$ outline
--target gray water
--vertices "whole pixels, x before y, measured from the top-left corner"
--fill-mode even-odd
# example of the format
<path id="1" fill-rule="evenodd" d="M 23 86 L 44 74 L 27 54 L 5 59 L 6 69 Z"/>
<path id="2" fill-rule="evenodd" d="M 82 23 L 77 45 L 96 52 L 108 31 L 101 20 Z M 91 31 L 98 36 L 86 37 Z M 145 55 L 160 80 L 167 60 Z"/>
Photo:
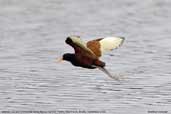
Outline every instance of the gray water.
<path id="1" fill-rule="evenodd" d="M 51 0 L 0 0 L 0 110 L 33 111 L 58 111 L 56 110 L 71 111 L 79 110 L 86 111 L 102 111 L 108 114 L 120 113 L 133 114 L 145 114 L 149 111 L 166 111 L 171 114 L 171 38 L 171 0 L 145 0 L 141 1 L 135 0 Z M 56 58 L 67 52 L 73 52 L 73 49 L 65 43 L 65 38 L 70 35 L 80 35 L 83 40 L 87 41 L 95 38 L 109 36 L 124 36 L 126 39 L 122 47 L 104 55 L 101 59 L 107 63 L 106 68 L 115 75 L 125 77 L 120 81 L 116 81 L 111 79 L 98 69 L 92 70 L 75 67 L 67 62 L 57 63 Z"/>

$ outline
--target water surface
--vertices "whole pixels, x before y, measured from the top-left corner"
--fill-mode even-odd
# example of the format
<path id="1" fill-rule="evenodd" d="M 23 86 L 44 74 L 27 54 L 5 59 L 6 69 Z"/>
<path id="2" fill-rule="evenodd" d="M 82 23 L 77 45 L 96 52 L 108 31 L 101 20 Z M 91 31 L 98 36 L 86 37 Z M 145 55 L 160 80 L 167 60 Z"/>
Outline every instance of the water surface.
<path id="1" fill-rule="evenodd" d="M 165 110 L 171 112 L 170 108 L 171 106 L 171 78 L 170 80 L 171 72 L 171 33 L 171 1 L 167 0 L 146 0 L 142 1 L 132 0 L 98 0 L 87 0 L 85 1 L 77 0 L 13 0 L 0 0 L 0 88 L 0 110 L 85 110 L 106 111 L 106 113 L 126 113 L 137 114 L 137 111 L 143 114 L 150 110 Z M 80 35 L 86 41 L 90 40 L 97 37 L 113 36 L 124 36 L 126 39 L 122 47 L 103 56 L 102 60 L 106 62 L 107 66 L 106 68 L 115 75 L 121 75 L 126 78 L 119 82 L 108 78 L 105 74 L 98 70 L 93 70 L 77 68 L 66 62 L 57 65 L 55 58 L 60 56 L 64 53 L 69 52 L 73 52 L 72 48 L 65 44 L 64 40 L 69 35 Z"/>

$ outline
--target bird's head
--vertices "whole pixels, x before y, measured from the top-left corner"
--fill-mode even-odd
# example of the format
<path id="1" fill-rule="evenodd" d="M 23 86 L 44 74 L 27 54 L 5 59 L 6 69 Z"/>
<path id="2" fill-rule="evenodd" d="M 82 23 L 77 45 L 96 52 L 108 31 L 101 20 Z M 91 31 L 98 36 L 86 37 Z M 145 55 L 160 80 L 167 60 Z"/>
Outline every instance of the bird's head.
<path id="1" fill-rule="evenodd" d="M 66 53 L 64 54 L 63 55 L 63 60 L 68 61 L 72 61 L 74 58 L 75 57 L 74 54 Z"/>
<path id="2" fill-rule="evenodd" d="M 57 59 L 57 62 L 67 61 L 72 62 L 74 60 L 75 56 L 75 55 L 70 53 L 67 53 L 63 54 L 63 56 L 61 58 Z"/>

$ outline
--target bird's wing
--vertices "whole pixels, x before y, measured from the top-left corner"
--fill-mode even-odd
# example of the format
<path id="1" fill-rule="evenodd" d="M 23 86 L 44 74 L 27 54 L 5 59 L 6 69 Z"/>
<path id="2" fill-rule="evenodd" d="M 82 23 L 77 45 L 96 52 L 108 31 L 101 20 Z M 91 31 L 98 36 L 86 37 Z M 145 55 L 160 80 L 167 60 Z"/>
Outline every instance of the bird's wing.
<path id="1" fill-rule="evenodd" d="M 125 38 L 121 37 L 108 37 L 104 38 L 101 38 L 93 40 L 87 42 L 87 47 L 92 50 L 97 57 L 101 57 L 104 52 L 110 51 L 117 48 L 122 45 L 123 41 L 124 43 Z"/>
<path id="2" fill-rule="evenodd" d="M 67 43 L 67 40 L 70 40 L 69 44 L 68 42 L 67 44 L 71 45 L 74 49 L 75 50 L 75 54 L 83 55 L 88 56 L 92 58 L 98 58 L 96 56 L 91 49 L 89 49 L 86 45 L 86 43 L 81 40 L 80 37 L 75 36 L 71 36 L 67 38 L 66 41 Z"/>

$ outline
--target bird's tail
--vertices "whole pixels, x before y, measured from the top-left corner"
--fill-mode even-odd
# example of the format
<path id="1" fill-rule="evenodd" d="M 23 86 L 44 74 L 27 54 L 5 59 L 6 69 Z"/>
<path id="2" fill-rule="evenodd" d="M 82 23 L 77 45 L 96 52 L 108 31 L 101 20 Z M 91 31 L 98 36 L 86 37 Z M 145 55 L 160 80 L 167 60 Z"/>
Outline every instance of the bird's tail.
<path id="1" fill-rule="evenodd" d="M 98 67 L 97 65 L 97 69 L 98 68 L 106 74 L 111 78 L 117 80 L 119 80 L 119 77 L 115 76 L 112 75 L 107 69 L 103 67 Z"/>

